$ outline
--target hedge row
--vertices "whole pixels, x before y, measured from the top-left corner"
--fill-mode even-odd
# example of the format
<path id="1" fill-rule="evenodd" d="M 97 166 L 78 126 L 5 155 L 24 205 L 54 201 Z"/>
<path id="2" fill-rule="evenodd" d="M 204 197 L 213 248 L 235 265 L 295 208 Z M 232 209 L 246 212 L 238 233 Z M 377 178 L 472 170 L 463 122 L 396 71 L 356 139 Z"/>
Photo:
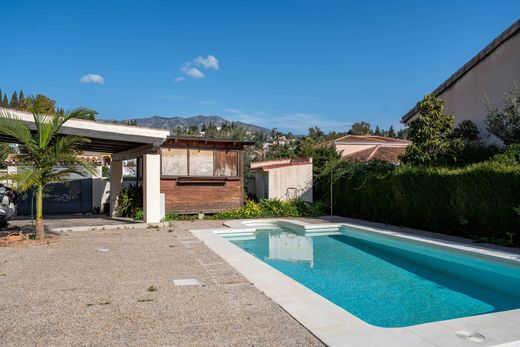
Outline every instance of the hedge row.
<path id="1" fill-rule="evenodd" d="M 376 167 L 351 170 L 334 185 L 334 206 L 335 214 L 351 217 L 365 219 L 426 230 L 501 243 L 518 245 L 520 241 L 520 215 L 514 210 L 520 206 L 520 167 L 492 162 L 485 162 L 457 169 L 437 168 L 400 167 L 395 169 Z"/>

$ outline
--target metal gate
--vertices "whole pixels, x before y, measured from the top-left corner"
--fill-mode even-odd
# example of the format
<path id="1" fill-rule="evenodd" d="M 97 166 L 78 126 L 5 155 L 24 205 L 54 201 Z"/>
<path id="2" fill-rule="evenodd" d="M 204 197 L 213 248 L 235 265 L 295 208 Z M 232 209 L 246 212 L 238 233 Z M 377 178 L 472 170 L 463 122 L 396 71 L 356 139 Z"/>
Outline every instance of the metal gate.
<path id="1" fill-rule="evenodd" d="M 43 214 L 61 214 L 84 213 L 92 213 L 92 178 L 86 178 L 84 179 L 72 180 L 66 183 L 57 183 L 48 185 L 44 191 L 43 206 Z M 30 215 L 34 207 L 33 192 L 27 191 L 21 195 L 20 199 L 17 206 L 17 215 Z"/>

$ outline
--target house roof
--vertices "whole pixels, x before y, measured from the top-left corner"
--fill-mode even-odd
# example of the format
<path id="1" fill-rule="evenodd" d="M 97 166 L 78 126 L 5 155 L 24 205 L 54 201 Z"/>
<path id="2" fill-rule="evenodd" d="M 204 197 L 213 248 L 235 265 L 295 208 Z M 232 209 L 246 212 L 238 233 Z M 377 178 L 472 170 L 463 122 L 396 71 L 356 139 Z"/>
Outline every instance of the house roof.
<path id="1" fill-rule="evenodd" d="M 251 170 L 256 171 L 266 171 L 274 169 L 293 166 L 304 165 L 312 165 L 312 158 L 295 158 L 293 159 L 288 158 L 284 159 L 272 160 L 259 161 L 251 162 L 250 167 L 251 165 Z"/>
<path id="2" fill-rule="evenodd" d="M 376 145 L 369 148 L 363 150 L 348 154 L 342 157 L 342 160 L 353 162 L 383 161 L 398 165 L 400 161 L 399 157 L 404 154 L 406 150 L 406 146 L 394 146 L 380 145 Z"/>
<path id="3" fill-rule="evenodd" d="M 369 135 L 346 135 L 335 140 L 334 143 L 337 144 L 375 144 L 373 145 L 382 144 L 389 144 L 402 145 L 406 146 L 406 145 L 410 144 L 410 141 L 402 139 L 393 138 L 381 136 Z"/>
<path id="4" fill-rule="evenodd" d="M 455 83 L 478 64 L 493 52 L 501 45 L 520 31 L 520 19 L 519 19 L 503 32 L 483 49 L 452 75 L 432 92 L 433 95 L 438 96 Z M 402 117 L 401 122 L 405 123 L 417 113 L 417 105 L 416 105 Z"/>
<path id="5" fill-rule="evenodd" d="M 169 130 L 145 128 L 136 126 L 132 126 L 80 119 L 70 119 L 60 128 L 59 135 L 76 135 L 88 138 L 90 142 L 81 146 L 82 150 L 99 152 L 114 153 L 126 151 L 140 147 L 149 145 L 158 147 L 169 134 Z M 27 112 L 10 109 L 0 108 L 0 117 L 10 114 L 20 120 L 34 131 L 35 129 L 33 114 Z M 16 143 L 17 141 L 13 138 L 4 134 L 0 134 L 0 142 Z"/>

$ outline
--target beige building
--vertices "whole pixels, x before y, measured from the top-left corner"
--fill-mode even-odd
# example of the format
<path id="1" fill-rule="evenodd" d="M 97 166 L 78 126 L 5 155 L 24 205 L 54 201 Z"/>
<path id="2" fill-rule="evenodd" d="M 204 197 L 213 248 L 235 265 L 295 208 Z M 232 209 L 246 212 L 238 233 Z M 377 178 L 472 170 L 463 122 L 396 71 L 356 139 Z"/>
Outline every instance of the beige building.
<path id="1" fill-rule="evenodd" d="M 518 20 L 457 71 L 431 93 L 445 100 L 445 112 L 455 116 L 457 124 L 465 120 L 471 120 L 479 127 L 481 139 L 485 142 L 490 143 L 498 141 L 493 136 L 489 136 L 485 123 L 486 107 L 484 102 L 485 98 L 494 106 L 501 108 L 507 93 L 516 85 L 520 86 L 520 20 Z M 408 124 L 418 115 L 415 107 L 402 117 L 402 122 Z"/>
<path id="2" fill-rule="evenodd" d="M 338 153 L 341 154 L 343 160 L 347 161 L 356 162 L 383 161 L 391 163 L 396 165 L 399 164 L 399 157 L 405 153 L 407 146 L 412 142 L 405 140 L 380 136 L 366 135 L 347 135 L 334 140 L 332 143 Z"/>
<path id="3" fill-rule="evenodd" d="M 312 158 L 305 158 L 303 159 L 283 159 L 252 162 L 251 167 L 252 178 L 249 181 L 248 188 L 248 192 L 253 195 L 258 199 L 278 199 L 283 200 L 300 199 L 309 202 L 313 202 L 313 171 Z"/>

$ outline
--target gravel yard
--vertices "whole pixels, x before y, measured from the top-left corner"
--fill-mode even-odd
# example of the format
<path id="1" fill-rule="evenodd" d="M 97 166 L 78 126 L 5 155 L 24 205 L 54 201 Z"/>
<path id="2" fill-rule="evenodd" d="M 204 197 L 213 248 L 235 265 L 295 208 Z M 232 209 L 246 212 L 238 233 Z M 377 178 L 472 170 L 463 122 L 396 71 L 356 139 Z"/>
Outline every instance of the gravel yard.
<path id="1" fill-rule="evenodd" d="M 21 248 L 0 248 L 0 346 L 40 345 L 164 345 L 317 346 L 322 344 L 302 326 L 231 267 L 190 234 L 187 229 L 222 227 L 219 221 L 178 221 L 171 228 L 155 229 L 89 231 L 64 233 L 55 245 Z M 202 286 L 175 286 L 173 279 L 196 279 Z"/>

